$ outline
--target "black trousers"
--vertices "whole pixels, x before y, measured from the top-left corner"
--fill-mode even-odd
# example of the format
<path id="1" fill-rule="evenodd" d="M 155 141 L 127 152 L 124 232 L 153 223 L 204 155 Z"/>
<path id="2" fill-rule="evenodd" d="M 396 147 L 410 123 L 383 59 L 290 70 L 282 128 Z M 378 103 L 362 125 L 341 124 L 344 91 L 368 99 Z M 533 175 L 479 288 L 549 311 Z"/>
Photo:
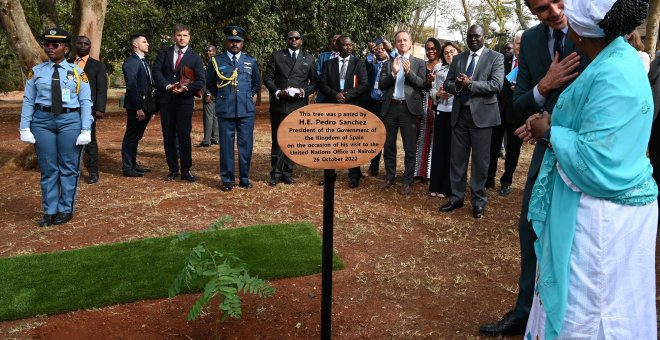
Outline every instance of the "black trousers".
<path id="1" fill-rule="evenodd" d="M 145 114 L 145 119 L 141 121 L 137 121 L 137 111 L 131 110 L 127 110 L 127 120 L 126 129 L 122 143 L 122 171 L 132 170 L 137 165 L 136 160 L 138 145 L 138 143 L 142 138 L 152 115 L 148 114 Z"/>
<path id="2" fill-rule="evenodd" d="M 383 155 L 386 173 L 385 180 L 393 180 L 396 176 L 396 156 L 397 150 L 396 143 L 398 133 L 400 129 L 404 150 L 404 172 L 401 180 L 402 184 L 412 184 L 413 180 L 416 152 L 416 142 L 418 119 L 419 117 L 412 115 L 407 108 L 406 103 L 398 104 L 391 103 L 387 114 L 383 117 L 383 121 L 386 128 L 386 138 Z"/>
<path id="3" fill-rule="evenodd" d="M 161 105 L 160 111 L 161 113 L 161 122 L 164 144 L 165 153 L 169 172 L 176 173 L 180 171 L 185 172 L 190 171 L 192 164 L 192 146 L 191 139 L 193 104 L 175 104 Z M 178 143 L 178 153 L 177 150 L 177 141 Z"/>
<path id="4" fill-rule="evenodd" d="M 451 112 L 444 112 L 438 111 L 434 121 L 433 146 L 433 152 L 431 162 L 431 175 L 429 183 L 429 192 L 443 193 L 447 196 L 451 195 L 450 174 L 449 176 L 450 168 L 451 136 Z"/>
<path id="5" fill-rule="evenodd" d="M 281 123 L 287 116 L 287 114 L 279 112 L 271 112 L 270 117 L 272 142 L 271 145 L 271 170 L 270 175 L 272 179 L 288 178 L 292 178 L 294 165 L 293 161 L 284 154 L 279 146 L 277 138 L 277 131 Z"/>
<path id="6" fill-rule="evenodd" d="M 98 173 L 98 166 L 99 160 L 98 147 L 96 133 L 96 112 L 94 107 L 92 107 L 92 113 L 94 120 L 91 126 L 91 142 L 87 144 L 85 148 L 84 148 L 86 156 L 86 161 L 85 165 L 89 173 Z"/>
<path id="7" fill-rule="evenodd" d="M 500 180 L 501 186 L 510 186 L 512 183 L 512 179 L 518 163 L 521 148 L 522 144 L 522 140 L 515 135 L 514 131 L 521 125 L 515 126 L 503 123 L 503 124 L 492 128 L 492 134 L 490 152 L 490 162 L 488 170 L 488 174 L 487 183 L 494 183 L 497 170 L 497 166 L 499 151 L 504 137 L 506 134 L 506 144 L 505 148 L 506 152 L 504 172 Z"/>

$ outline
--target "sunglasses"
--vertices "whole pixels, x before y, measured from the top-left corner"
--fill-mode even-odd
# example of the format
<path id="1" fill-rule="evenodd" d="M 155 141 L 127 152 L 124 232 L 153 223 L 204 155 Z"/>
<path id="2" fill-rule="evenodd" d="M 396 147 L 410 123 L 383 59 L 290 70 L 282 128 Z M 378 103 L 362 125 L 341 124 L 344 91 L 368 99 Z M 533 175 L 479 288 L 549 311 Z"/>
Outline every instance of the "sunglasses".
<path id="1" fill-rule="evenodd" d="M 290 40 L 299 40 L 302 38 L 299 36 L 291 36 L 286 39 Z"/>
<path id="2" fill-rule="evenodd" d="M 64 45 L 62 44 L 64 43 L 54 42 L 43 42 L 43 47 L 45 48 L 49 48 L 56 49 Z"/>

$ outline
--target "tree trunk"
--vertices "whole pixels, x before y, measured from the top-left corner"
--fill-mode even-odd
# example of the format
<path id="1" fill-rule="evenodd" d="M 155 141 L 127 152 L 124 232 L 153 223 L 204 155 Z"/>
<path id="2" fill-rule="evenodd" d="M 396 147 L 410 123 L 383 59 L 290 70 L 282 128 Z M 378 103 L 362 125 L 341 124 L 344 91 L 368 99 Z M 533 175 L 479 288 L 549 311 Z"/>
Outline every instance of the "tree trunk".
<path id="1" fill-rule="evenodd" d="M 92 44 L 90 52 L 90 56 L 95 59 L 99 60 L 100 49 L 101 45 L 104 22 L 107 6 L 107 0 L 79 0 L 80 12 L 80 22 L 79 27 L 76 32 L 78 36 L 82 35 L 86 36 L 90 39 Z"/>
<path id="2" fill-rule="evenodd" d="M 472 23 L 471 24 L 470 10 L 470 6 L 467 0 L 461 0 L 461 4 L 463 9 L 463 14 L 465 18 L 466 24 L 467 27 L 466 27 L 465 31 L 471 27 Z"/>
<path id="3" fill-rule="evenodd" d="M 43 49 L 37 41 L 31 31 L 25 18 L 24 12 L 19 0 L 0 0 L 0 22 L 11 47 L 16 54 L 19 60 L 21 68 L 25 74 L 33 67 L 37 64 L 48 59 Z"/>
<path id="4" fill-rule="evenodd" d="M 658 34 L 658 26 L 660 22 L 660 0 L 651 0 L 649 6 L 647 21 L 645 42 L 646 50 L 649 54 L 652 60 L 654 58 L 657 46 Z"/>
<path id="5" fill-rule="evenodd" d="M 40 14 L 40 18 L 44 29 L 57 27 L 59 26 L 58 22 L 58 14 L 56 9 L 54 0 L 38 0 L 38 9 Z"/>
<path id="6" fill-rule="evenodd" d="M 515 0 L 515 12 L 519 22 L 522 30 L 526 30 L 528 27 L 526 18 L 523 12 L 523 7 L 522 0 Z"/>

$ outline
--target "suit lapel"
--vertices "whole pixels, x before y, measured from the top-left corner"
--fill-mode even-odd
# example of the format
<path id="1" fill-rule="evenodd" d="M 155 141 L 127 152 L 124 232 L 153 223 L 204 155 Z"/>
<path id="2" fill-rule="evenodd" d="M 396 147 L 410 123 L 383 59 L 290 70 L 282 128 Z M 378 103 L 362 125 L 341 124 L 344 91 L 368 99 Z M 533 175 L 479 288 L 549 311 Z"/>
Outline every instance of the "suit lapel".
<path id="1" fill-rule="evenodd" d="M 552 58 L 550 56 L 550 51 L 548 46 L 549 40 L 548 42 L 549 27 L 544 24 L 544 29 L 540 30 L 542 37 L 537 37 L 536 41 L 542 44 L 539 47 L 539 51 L 543 51 L 545 53 L 541 53 L 541 61 L 543 69 L 549 69 L 552 62 Z M 571 39 L 566 39 L 565 42 L 569 40 Z M 572 48 L 572 43 L 571 46 Z"/>
<path id="2" fill-rule="evenodd" d="M 478 59 L 472 74 L 472 79 L 476 79 L 476 78 L 481 70 L 481 69 L 485 67 L 484 65 L 486 64 L 486 59 L 489 58 L 490 52 L 489 48 L 484 48 L 484 49 Z"/>

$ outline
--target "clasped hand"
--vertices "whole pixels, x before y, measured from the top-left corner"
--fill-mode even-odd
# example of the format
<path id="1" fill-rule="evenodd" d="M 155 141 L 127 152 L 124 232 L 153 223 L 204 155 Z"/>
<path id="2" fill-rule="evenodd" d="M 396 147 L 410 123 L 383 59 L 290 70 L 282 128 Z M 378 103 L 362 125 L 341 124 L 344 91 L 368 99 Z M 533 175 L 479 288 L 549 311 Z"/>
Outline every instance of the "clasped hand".
<path id="1" fill-rule="evenodd" d="M 537 140 L 542 139 L 550 127 L 551 121 L 551 116 L 546 110 L 542 113 L 536 113 L 528 117 L 524 125 L 515 130 L 514 134 L 520 138 L 525 142 L 529 142 L 531 144 L 535 144 Z"/>

